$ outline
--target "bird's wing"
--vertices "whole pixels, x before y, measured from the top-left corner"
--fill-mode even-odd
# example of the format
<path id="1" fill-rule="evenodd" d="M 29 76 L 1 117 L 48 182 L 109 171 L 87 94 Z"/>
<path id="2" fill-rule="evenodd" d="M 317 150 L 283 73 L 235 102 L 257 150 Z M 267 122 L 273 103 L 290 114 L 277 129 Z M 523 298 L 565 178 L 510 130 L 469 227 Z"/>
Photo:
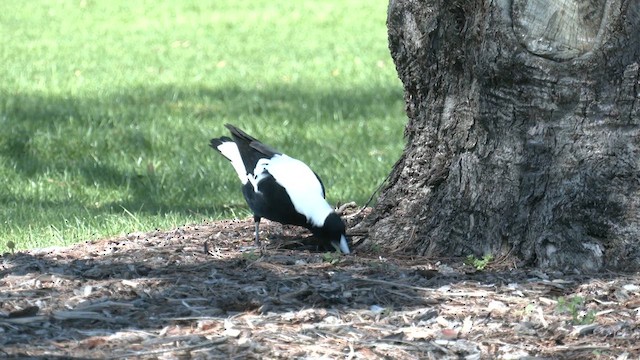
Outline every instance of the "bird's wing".
<path id="1" fill-rule="evenodd" d="M 317 226 L 322 226 L 326 218 L 333 210 L 329 204 L 324 200 L 324 191 L 323 186 L 316 174 L 303 162 L 283 154 L 284 155 L 277 155 L 270 159 L 264 168 L 275 180 L 280 185 L 285 189 L 291 200 L 297 212 L 302 214 L 307 218 L 309 222 Z"/>
<path id="2" fill-rule="evenodd" d="M 262 143 L 258 140 L 236 127 L 230 124 L 225 125 L 231 133 L 233 139 L 237 146 L 245 167 L 250 173 L 255 168 L 259 160 L 265 158 L 269 158 L 282 153 Z"/>
<path id="3" fill-rule="evenodd" d="M 319 183 L 320 183 L 322 195 L 323 198 L 326 198 L 325 188 L 323 183 L 318 174 L 314 172 L 314 174 L 316 177 Z"/>
<path id="4" fill-rule="evenodd" d="M 269 158 L 282 153 L 271 147 L 257 140 L 250 143 L 250 147 L 254 149 Z"/>

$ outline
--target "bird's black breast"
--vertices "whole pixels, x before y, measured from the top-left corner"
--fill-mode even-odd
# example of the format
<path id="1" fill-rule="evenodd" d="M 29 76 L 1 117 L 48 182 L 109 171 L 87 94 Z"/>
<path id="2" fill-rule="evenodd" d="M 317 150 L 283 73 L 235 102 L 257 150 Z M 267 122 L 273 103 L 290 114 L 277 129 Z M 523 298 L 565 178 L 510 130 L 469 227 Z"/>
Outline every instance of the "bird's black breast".
<path id="1" fill-rule="evenodd" d="M 285 224 L 295 225 L 308 227 L 307 218 L 296 211 L 291 199 L 284 188 L 277 183 L 272 175 L 266 175 L 258 184 L 258 192 L 255 192 L 251 182 L 249 182 L 243 186 L 243 194 L 254 215 Z"/>

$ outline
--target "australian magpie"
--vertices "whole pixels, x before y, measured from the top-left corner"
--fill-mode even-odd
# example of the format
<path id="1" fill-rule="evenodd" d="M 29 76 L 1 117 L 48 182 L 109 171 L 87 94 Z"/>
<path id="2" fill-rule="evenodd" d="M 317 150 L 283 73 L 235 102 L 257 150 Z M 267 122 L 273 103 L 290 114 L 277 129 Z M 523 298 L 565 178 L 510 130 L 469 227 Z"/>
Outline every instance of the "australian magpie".
<path id="1" fill-rule="evenodd" d="M 342 253 L 350 254 L 346 236 L 345 224 L 325 199 L 324 187 L 319 177 L 303 162 L 288 156 L 266 145 L 231 124 L 225 124 L 233 137 L 212 138 L 209 145 L 230 161 L 242 183 L 242 191 L 246 201 L 254 214 L 256 247 L 259 245 L 259 224 L 262 217 L 276 222 L 306 227 L 320 240 L 323 247 L 339 249 Z"/>

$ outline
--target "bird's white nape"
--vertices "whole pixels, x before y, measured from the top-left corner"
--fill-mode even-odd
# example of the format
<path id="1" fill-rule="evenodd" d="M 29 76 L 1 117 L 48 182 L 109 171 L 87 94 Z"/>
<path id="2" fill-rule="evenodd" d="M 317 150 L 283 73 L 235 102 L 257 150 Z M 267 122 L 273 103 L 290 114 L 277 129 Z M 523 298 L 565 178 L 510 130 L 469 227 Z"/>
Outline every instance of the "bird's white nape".
<path id="1" fill-rule="evenodd" d="M 217 147 L 218 151 L 231 162 L 232 165 L 243 185 L 247 183 L 248 179 L 247 176 L 247 172 L 237 146 L 235 142 L 231 141 L 225 141 Z"/>

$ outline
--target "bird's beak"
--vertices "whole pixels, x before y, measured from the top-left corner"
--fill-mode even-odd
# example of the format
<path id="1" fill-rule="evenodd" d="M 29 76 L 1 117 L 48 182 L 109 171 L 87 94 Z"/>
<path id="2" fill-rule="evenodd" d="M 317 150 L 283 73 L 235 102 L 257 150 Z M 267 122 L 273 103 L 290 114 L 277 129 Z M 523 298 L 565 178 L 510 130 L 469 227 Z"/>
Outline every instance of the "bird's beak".
<path id="1" fill-rule="evenodd" d="M 347 240 L 345 236 L 346 235 L 341 235 L 339 246 L 340 251 L 344 254 L 350 254 L 350 250 L 348 246 Z"/>

